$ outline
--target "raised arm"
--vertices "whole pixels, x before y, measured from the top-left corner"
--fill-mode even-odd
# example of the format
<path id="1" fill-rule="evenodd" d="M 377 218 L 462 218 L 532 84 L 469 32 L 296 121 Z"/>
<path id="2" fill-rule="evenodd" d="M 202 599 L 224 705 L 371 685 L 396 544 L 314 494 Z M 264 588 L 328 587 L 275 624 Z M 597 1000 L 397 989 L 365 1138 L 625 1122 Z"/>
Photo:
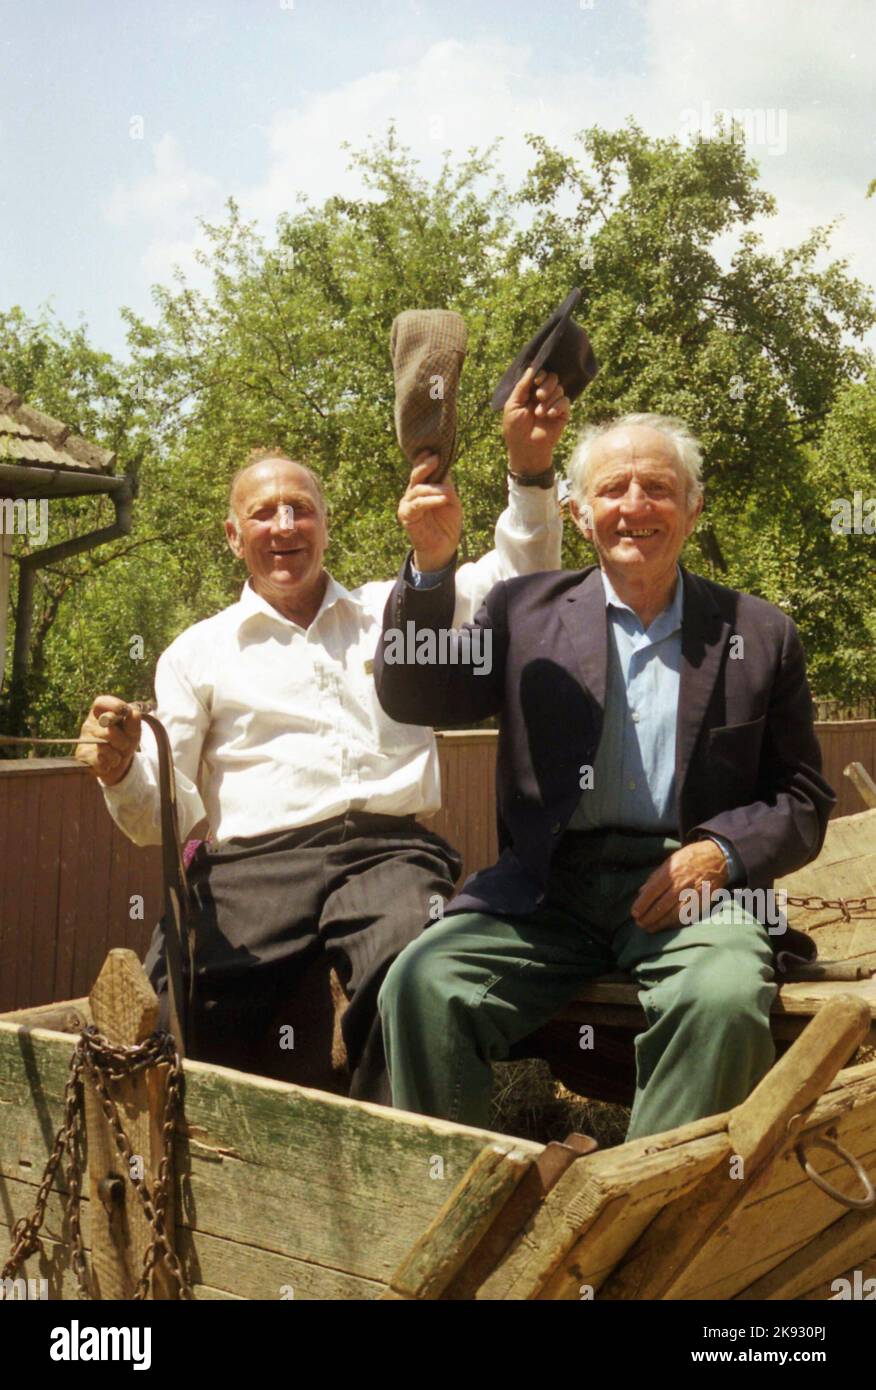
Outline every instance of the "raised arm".
<path id="1" fill-rule="evenodd" d="M 417 587 L 410 582 L 407 563 L 387 602 L 375 662 L 375 678 L 378 697 L 385 711 L 398 722 L 429 726 L 444 723 L 476 722 L 499 712 L 503 701 L 507 648 L 504 583 L 495 587 L 473 621 L 456 630 L 452 625 L 455 603 L 453 570 L 446 572 L 437 584 L 427 588 Z"/>
<path id="2" fill-rule="evenodd" d="M 561 567 L 562 521 L 552 463 L 554 449 L 568 421 L 570 406 L 555 374 L 539 373 L 534 391 L 531 371 L 527 371 L 511 394 L 503 409 L 503 432 L 508 454 L 509 500 L 496 525 L 494 548 L 476 561 L 467 563 L 457 570 L 453 627 L 472 620 L 496 582 L 517 576 Z M 450 480 L 431 485 L 429 478 L 438 461 L 437 456 L 426 456 L 415 466 L 398 514 L 411 539 L 417 584 L 424 587 L 437 582 L 444 569 L 454 560 L 463 521 L 459 499 Z"/>

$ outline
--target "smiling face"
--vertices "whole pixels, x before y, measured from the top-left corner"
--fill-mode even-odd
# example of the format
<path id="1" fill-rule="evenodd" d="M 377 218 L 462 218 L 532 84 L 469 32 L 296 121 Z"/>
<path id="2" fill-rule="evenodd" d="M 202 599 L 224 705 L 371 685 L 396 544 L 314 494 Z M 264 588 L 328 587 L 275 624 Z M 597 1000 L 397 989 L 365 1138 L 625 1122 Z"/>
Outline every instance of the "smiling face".
<path id="1" fill-rule="evenodd" d="M 592 513 L 592 525 L 585 510 L 572 502 L 572 513 L 583 534 L 594 542 L 602 566 L 613 583 L 631 581 L 658 584 L 672 575 L 685 541 L 691 533 L 702 508 L 702 498 L 697 498 L 690 507 L 687 500 L 687 477 L 677 457 L 672 441 L 664 433 L 646 426 L 623 426 L 600 437 L 594 445 L 586 497 Z"/>
<path id="2" fill-rule="evenodd" d="M 233 517 L 224 523 L 229 546 L 237 557 L 244 560 L 256 591 L 281 611 L 307 600 L 323 583 L 322 562 L 328 539 L 324 508 L 315 485 L 306 469 L 292 461 L 270 458 L 252 465 L 239 477 L 232 499 Z"/>

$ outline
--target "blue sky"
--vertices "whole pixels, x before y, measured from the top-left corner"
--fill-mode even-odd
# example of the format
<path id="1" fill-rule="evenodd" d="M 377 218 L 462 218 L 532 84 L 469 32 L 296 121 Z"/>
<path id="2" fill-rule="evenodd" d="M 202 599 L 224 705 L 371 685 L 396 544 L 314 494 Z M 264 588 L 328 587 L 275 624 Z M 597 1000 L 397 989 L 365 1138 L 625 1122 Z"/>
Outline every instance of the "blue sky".
<path id="1" fill-rule="evenodd" d="M 505 0 L 223 0 L 219 3 L 7 0 L 0 11 L 0 140 L 5 174 L 0 232 L 0 306 L 17 303 L 34 315 L 48 301 L 64 322 L 87 321 L 95 345 L 123 352 L 122 304 L 149 314 L 151 283 L 168 281 L 176 263 L 197 277 L 198 215 L 217 218 L 229 193 L 268 233 L 300 189 L 314 199 L 356 189 L 340 144 L 382 134 L 391 116 L 428 171 L 436 169 L 441 153 L 502 138 L 501 162 L 513 183 L 526 168 L 525 132 L 537 130 L 570 150 L 574 131 L 595 123 L 613 127 L 632 113 L 651 135 L 677 134 L 721 107 L 751 112 L 752 151 L 782 211 L 766 229 L 770 246 L 796 242 L 813 224 L 844 217 L 834 245 L 861 278 L 876 283 L 875 200 L 864 201 L 865 188 L 876 173 L 873 68 L 876 10 L 867 0 L 770 0 L 545 0 L 539 5 Z"/>

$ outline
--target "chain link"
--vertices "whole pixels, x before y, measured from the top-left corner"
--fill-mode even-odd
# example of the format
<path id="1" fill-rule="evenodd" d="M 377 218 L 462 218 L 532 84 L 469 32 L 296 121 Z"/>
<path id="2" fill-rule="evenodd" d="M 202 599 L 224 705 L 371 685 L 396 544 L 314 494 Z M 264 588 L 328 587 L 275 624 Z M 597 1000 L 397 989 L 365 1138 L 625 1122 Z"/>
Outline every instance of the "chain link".
<path id="1" fill-rule="evenodd" d="M 799 907 L 809 910 L 839 910 L 845 921 L 851 921 L 853 913 L 857 914 L 872 913 L 876 912 L 876 896 L 853 898 L 844 898 L 828 899 L 817 895 L 789 896 L 783 900 L 789 906 Z"/>
<path id="2" fill-rule="evenodd" d="M 154 1032 L 141 1044 L 135 1046 L 115 1045 L 90 1024 L 82 1032 L 72 1058 L 64 1095 L 64 1119 L 57 1134 L 38 1191 L 33 1214 L 20 1218 L 13 1228 L 11 1254 L 0 1272 L 0 1278 L 10 1278 L 35 1251 L 44 1252 L 40 1233 L 45 1217 L 49 1194 L 63 1159 L 67 1159 L 64 1175 L 67 1186 L 65 1217 L 69 1230 L 73 1267 L 81 1298 L 91 1298 L 80 1220 L 84 1078 L 92 1081 L 115 1144 L 151 1227 L 151 1238 L 144 1253 L 142 1270 L 133 1299 L 147 1299 L 151 1274 L 161 1258 L 172 1276 L 182 1300 L 194 1297 L 179 1261 L 170 1245 L 165 1226 L 173 1143 L 177 1115 L 182 1113 L 182 1070 L 173 1036 L 166 1032 Z M 169 1067 L 162 1124 L 162 1153 L 153 1193 L 139 1171 L 110 1088 L 111 1084 L 164 1061 Z"/>

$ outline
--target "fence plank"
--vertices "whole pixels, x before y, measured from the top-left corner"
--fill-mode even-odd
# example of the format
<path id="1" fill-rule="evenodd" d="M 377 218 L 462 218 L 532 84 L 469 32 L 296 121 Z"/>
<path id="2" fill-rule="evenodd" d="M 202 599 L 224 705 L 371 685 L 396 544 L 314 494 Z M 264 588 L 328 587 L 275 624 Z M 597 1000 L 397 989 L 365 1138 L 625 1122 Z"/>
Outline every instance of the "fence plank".
<path id="1" fill-rule="evenodd" d="M 876 774 L 876 720 L 825 721 L 816 725 L 823 761 L 823 774 L 837 794 L 838 800 L 833 816 L 843 816 L 857 813 L 864 809 L 864 803 L 849 779 L 844 776 L 844 767 L 853 760 L 859 760 L 872 777 Z"/>
<path id="2" fill-rule="evenodd" d="M 16 1000 L 31 1002 L 31 969 L 37 932 L 36 913 L 36 885 L 39 868 L 37 853 L 40 781 L 23 780 L 17 785 L 22 797 L 19 817 L 15 824 L 20 828 L 12 866 L 20 897 L 14 959 L 14 972 Z"/>
<path id="3" fill-rule="evenodd" d="M 61 992 L 57 997 L 68 997 L 72 994 L 73 968 L 76 945 L 76 908 L 80 882 L 81 806 L 84 783 L 82 778 L 67 777 L 59 779 L 59 788 L 62 807 L 62 828 L 59 852 L 59 881 L 56 958 L 54 987 Z"/>
<path id="4" fill-rule="evenodd" d="M 63 777 L 42 778 L 35 784 L 39 792 L 35 863 L 34 926 L 29 983 L 27 989 L 27 999 L 47 1000 L 47 992 L 54 988 L 58 933 L 57 928 L 60 884 L 62 819 L 61 788 Z M 56 925 L 54 933 L 45 929 L 45 924 L 54 921 Z"/>

